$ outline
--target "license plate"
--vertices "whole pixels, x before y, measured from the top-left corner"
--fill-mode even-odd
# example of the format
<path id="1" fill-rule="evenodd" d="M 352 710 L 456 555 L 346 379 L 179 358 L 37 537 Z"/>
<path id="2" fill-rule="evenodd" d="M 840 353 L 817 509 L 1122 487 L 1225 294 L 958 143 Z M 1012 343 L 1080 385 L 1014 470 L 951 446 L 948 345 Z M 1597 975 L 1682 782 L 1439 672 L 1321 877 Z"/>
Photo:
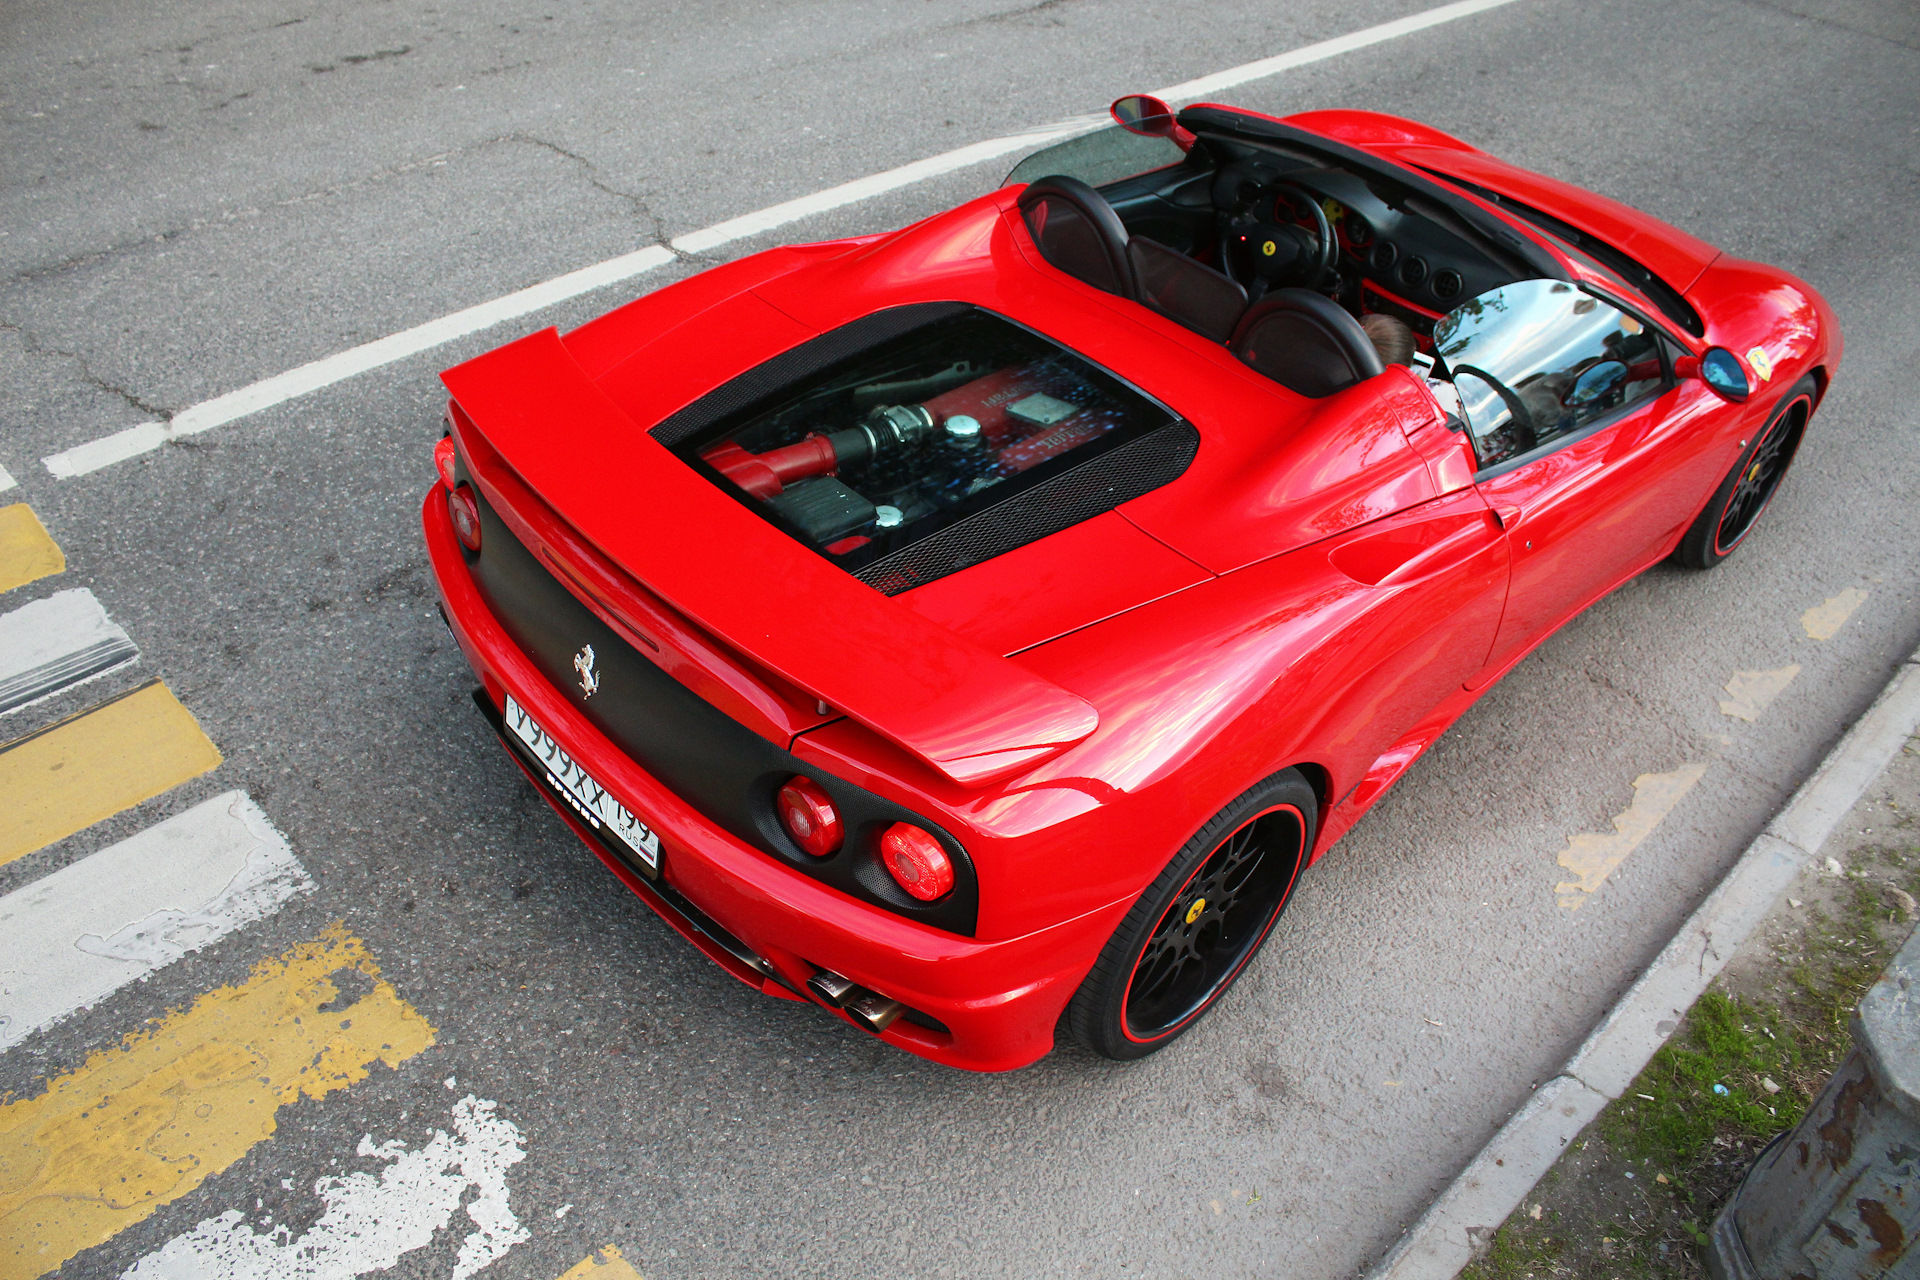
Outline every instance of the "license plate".
<path id="1" fill-rule="evenodd" d="M 504 724 L 524 744 L 543 767 L 547 781 L 569 801 L 577 812 L 594 829 L 611 835 L 627 847 L 651 870 L 659 869 L 659 836 L 630 812 L 564 750 L 509 694 L 505 702 Z"/>

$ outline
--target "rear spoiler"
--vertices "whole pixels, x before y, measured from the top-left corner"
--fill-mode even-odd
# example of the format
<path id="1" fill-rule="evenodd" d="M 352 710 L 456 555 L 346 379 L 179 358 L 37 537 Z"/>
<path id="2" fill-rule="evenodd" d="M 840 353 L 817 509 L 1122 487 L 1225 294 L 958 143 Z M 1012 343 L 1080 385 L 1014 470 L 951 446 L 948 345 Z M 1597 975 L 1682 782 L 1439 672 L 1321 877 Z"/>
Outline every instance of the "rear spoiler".
<path id="1" fill-rule="evenodd" d="M 895 743 L 960 786 L 977 787 L 1027 769 L 1085 739 L 1098 725 L 1097 711 L 1085 700 L 956 634 L 857 580 L 754 515 L 651 438 L 589 378 L 551 327 L 449 370 L 441 378 L 462 409 L 507 464 L 567 522 L 650 590 L 737 651 Z"/>

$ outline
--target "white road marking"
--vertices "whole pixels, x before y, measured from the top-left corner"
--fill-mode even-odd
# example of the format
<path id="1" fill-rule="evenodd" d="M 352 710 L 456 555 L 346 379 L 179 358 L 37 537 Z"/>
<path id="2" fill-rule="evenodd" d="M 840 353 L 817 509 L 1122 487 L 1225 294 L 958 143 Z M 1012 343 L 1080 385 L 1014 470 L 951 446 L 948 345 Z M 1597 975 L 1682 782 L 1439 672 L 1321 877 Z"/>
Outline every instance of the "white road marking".
<path id="1" fill-rule="evenodd" d="M 137 659 L 139 652 L 124 630 L 113 624 L 89 589 L 79 588 L 65 590 L 0 615 L 0 715 L 21 709 L 64 690 L 106 674 Z"/>
<path id="2" fill-rule="evenodd" d="M 1803 629 L 1809 638 L 1823 642 L 1833 637 L 1851 616 L 1869 597 L 1870 592 L 1857 588 L 1850 588 L 1805 611 L 1800 619 Z"/>
<path id="3" fill-rule="evenodd" d="M 308 1230 L 297 1238 L 268 1221 L 257 1233 L 242 1210 L 230 1210 L 173 1239 L 126 1270 L 122 1280 L 344 1280 L 394 1267 L 404 1254 L 431 1244 L 436 1232 L 448 1228 L 470 1187 L 477 1193 L 464 1207 L 474 1227 L 460 1245 L 451 1280 L 466 1280 L 530 1236 L 510 1208 L 506 1171 L 525 1158 L 523 1135 L 514 1124 L 495 1115 L 496 1103 L 469 1094 L 452 1108 L 455 1138 L 438 1129 L 422 1149 L 409 1152 L 398 1139 L 375 1146 L 370 1135 L 361 1139 L 356 1155 L 390 1162 L 378 1177 L 361 1171 L 318 1179 L 314 1188 L 327 1208 Z"/>
<path id="4" fill-rule="evenodd" d="M 313 884 L 278 831 L 244 792 L 230 790 L 0 898 L 0 1051 L 12 1047 L 34 1033 L 236 930 L 268 916 Z"/>
<path id="5" fill-rule="evenodd" d="M 16 479 L 8 472 L 4 466 L 0 466 L 0 492 L 4 492 L 13 488 L 17 485 Z"/>
<path id="6" fill-rule="evenodd" d="M 1736 671 L 1723 688 L 1731 697 L 1719 700 L 1719 706 L 1724 714 L 1750 722 L 1755 721 L 1802 670 L 1798 663 L 1786 667 L 1774 670 Z"/>
<path id="7" fill-rule="evenodd" d="M 310 363 L 182 410 L 167 423 L 146 422 L 41 459 L 54 477 L 70 479 L 155 450 L 174 437 L 197 434 L 482 330 L 598 289 L 638 277 L 674 260 L 675 253 L 657 244 L 596 264 Z M 1083 115 L 980 142 L 734 218 L 675 238 L 671 247 L 682 253 L 700 253 L 946 174 L 1102 127 L 1109 118 L 1104 113 Z M 1156 95 L 1176 104 L 1459 20 L 1518 0 L 1461 0 L 1159 90 Z"/>

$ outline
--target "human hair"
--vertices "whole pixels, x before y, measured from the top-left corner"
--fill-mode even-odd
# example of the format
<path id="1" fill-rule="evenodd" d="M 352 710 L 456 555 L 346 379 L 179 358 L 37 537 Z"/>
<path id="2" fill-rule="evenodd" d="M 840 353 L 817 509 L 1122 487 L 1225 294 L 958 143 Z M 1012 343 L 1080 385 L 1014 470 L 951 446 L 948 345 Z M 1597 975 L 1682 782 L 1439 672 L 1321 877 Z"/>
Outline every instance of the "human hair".
<path id="1" fill-rule="evenodd" d="M 1398 318 L 1380 313 L 1371 313 L 1362 317 L 1360 322 L 1384 364 L 1411 366 L 1416 352 L 1415 335 L 1409 326 Z"/>

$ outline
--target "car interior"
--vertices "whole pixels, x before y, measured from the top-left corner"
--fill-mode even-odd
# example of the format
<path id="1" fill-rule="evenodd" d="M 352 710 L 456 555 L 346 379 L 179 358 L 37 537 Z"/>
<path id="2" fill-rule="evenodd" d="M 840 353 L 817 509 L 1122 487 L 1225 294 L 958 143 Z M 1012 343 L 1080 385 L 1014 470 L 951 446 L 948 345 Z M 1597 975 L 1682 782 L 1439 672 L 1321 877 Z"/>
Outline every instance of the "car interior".
<path id="1" fill-rule="evenodd" d="M 1133 163 L 1151 167 L 1116 178 L 1115 130 L 1057 145 L 1024 161 L 1008 180 L 1028 182 L 1018 205 L 1038 249 L 1051 264 L 1097 288 L 1140 303 L 1224 345 L 1248 365 L 1302 396 L 1325 397 L 1383 371 L 1381 356 L 1359 321 L 1370 313 L 1391 316 L 1411 328 L 1419 352 L 1431 352 L 1434 326 L 1456 305 L 1514 281 L 1565 275 L 1550 255 L 1444 187 L 1288 125 L 1217 108 L 1187 108 L 1177 122 L 1194 140 L 1185 152 L 1165 138 L 1136 138 Z"/>

